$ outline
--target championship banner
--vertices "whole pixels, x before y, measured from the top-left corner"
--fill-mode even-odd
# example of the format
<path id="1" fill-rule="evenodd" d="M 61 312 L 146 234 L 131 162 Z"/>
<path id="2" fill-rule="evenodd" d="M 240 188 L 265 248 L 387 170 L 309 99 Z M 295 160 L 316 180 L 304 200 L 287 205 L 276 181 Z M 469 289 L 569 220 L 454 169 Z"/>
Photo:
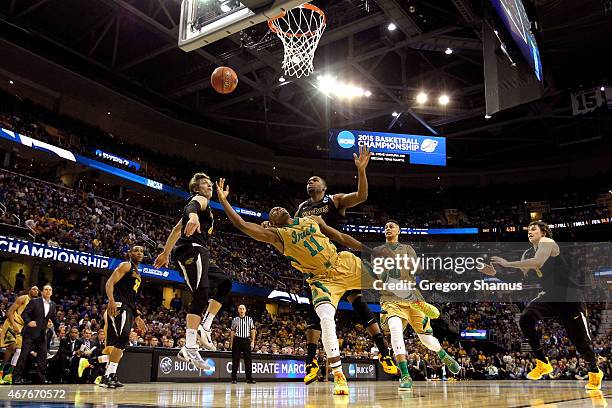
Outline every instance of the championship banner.
<path id="1" fill-rule="evenodd" d="M 56 247 L 52 247 L 42 244 L 0 235 L 0 251 L 16 255 L 21 255 L 74 264 L 92 268 L 114 270 L 123 260 L 103 256 L 84 252 Z M 155 268 L 150 265 L 145 265 L 141 264 L 138 269 L 143 277 L 153 278 L 175 282 L 184 282 L 184 280 L 179 272 L 164 268 Z"/>
<path id="2" fill-rule="evenodd" d="M 571 98 L 573 113 L 574 116 L 592 112 L 604 104 L 604 99 L 600 88 L 597 87 L 592 89 L 572 93 Z"/>
<path id="3" fill-rule="evenodd" d="M 612 109 L 612 87 L 606 87 L 605 89 L 605 93 L 607 105 L 609 109 Z"/>
<path id="4" fill-rule="evenodd" d="M 394 163 L 403 163 L 446 166 L 446 138 L 441 137 L 375 132 L 360 130 L 337 130 L 331 129 L 329 137 L 329 150 L 331 158 L 353 160 L 353 153 L 358 154 L 360 145 L 368 147 L 372 153 L 372 160 Z"/>

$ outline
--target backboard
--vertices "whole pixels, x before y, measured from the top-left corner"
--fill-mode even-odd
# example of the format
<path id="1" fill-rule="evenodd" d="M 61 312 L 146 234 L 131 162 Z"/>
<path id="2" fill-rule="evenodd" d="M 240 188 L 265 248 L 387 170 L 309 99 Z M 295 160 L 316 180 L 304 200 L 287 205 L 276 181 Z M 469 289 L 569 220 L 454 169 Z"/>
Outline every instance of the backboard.
<path id="1" fill-rule="evenodd" d="M 185 51 L 191 51 L 211 43 L 252 26 L 262 23 L 284 11 L 294 8 L 305 2 L 305 0 L 242 0 L 242 3 L 238 0 L 182 0 L 181 17 L 178 43 L 179 47 Z"/>

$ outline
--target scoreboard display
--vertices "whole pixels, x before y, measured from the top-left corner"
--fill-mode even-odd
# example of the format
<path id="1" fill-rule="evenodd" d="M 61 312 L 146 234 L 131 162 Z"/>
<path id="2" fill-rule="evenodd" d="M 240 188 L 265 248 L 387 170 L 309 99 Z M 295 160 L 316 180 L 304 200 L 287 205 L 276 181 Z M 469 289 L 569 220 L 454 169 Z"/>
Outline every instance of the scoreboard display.
<path id="1" fill-rule="evenodd" d="M 490 0 L 499 17 L 511 35 L 521 53 L 533 70 L 538 80 L 542 82 L 542 66 L 539 52 L 535 37 L 531 31 L 531 24 L 521 0 Z"/>
<path id="2" fill-rule="evenodd" d="M 392 163 L 417 164 L 441 166 L 446 166 L 446 138 L 442 137 L 376 132 L 360 130 L 345 130 L 331 129 L 329 136 L 329 153 L 331 158 L 353 160 L 353 153 L 358 154 L 360 146 L 368 147 L 372 153 L 371 160 Z"/>

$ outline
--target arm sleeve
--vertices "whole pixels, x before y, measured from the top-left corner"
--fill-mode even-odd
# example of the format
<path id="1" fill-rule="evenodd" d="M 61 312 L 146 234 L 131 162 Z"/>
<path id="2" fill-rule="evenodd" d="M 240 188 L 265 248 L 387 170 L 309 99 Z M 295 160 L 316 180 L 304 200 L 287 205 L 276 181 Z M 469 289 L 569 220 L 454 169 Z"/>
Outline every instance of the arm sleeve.
<path id="1" fill-rule="evenodd" d="M 193 199 L 184 207 L 184 215 L 189 216 L 189 214 L 194 213 L 198 214 L 196 213 L 202 208 L 197 200 Z"/>

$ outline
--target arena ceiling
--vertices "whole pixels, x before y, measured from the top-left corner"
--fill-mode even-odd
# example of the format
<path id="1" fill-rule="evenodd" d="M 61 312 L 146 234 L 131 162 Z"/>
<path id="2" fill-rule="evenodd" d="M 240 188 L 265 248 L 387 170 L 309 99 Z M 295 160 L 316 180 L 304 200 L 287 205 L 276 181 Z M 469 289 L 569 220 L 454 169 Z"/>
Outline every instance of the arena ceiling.
<path id="1" fill-rule="evenodd" d="M 177 48 L 177 38 L 180 10 L 180 0 L 6 0 L 0 6 L 4 37 L 78 72 L 166 113 L 270 147 L 279 153 L 307 156 L 325 156 L 326 128 L 366 129 L 404 133 L 431 134 L 432 130 L 455 141 L 449 144 L 449 156 L 458 164 L 483 163 L 538 148 L 551 152 L 588 139 L 600 143 L 609 139 L 610 120 L 604 117 L 580 119 L 571 116 L 571 105 L 565 89 L 600 83 L 605 79 L 605 65 L 595 63 L 602 48 L 611 49 L 612 18 L 603 10 L 608 1 L 588 0 L 577 2 L 558 0 L 526 1 L 528 10 L 537 16 L 542 30 L 538 33 L 547 80 L 547 98 L 502 112 L 489 121 L 484 118 L 485 110 L 480 9 L 484 0 L 355 0 L 315 1 L 327 14 L 328 27 L 317 50 L 314 75 L 310 78 L 280 83 L 282 46 L 276 38 L 266 35 L 265 24 L 188 53 Z M 331 73 L 371 91 L 372 97 L 346 102 L 327 99 L 313 85 L 320 73 Z M 219 65 L 228 65 L 239 73 L 239 87 L 231 95 L 219 95 L 210 88 L 210 74 Z M 427 90 L 434 102 L 419 106 L 414 99 L 419 90 Z M 445 92 L 451 97 L 451 103 L 443 108 L 436 103 L 437 95 Z M 391 20 L 399 27 L 393 33 L 386 29 Z M 453 48 L 451 56 L 444 53 L 447 48 Z"/>

